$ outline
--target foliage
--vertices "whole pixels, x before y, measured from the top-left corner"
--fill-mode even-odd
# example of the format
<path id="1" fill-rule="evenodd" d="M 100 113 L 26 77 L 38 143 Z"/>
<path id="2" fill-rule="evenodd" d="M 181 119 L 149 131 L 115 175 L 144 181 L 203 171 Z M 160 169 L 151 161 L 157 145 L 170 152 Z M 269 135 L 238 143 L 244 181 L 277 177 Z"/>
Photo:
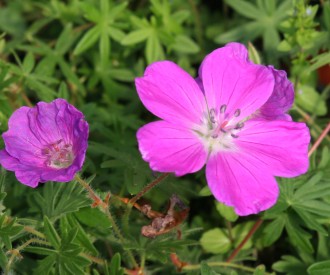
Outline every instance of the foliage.
<path id="1" fill-rule="evenodd" d="M 206 54 L 230 41 L 247 43 L 251 59 L 256 63 L 273 64 L 279 69 L 285 69 L 295 86 L 296 97 L 294 106 L 290 113 L 297 121 L 304 121 L 310 126 L 313 144 L 329 122 L 330 5 L 330 1 L 268 0 L 178 1 L 155 0 L 145 1 L 99 0 L 8 0 L 2 2 L 0 12 L 0 132 L 7 131 L 8 119 L 13 111 L 24 105 L 31 106 L 40 101 L 50 101 L 58 97 L 65 98 L 83 112 L 90 126 L 89 146 L 85 165 L 80 177 L 68 183 L 47 182 L 34 189 L 21 185 L 12 173 L 0 168 L 0 270 L 7 274 L 167 274 L 250 274 L 261 275 L 276 272 L 294 275 L 308 274 L 312 275 L 329 274 L 330 242 L 330 160 L 329 149 L 330 139 L 328 134 L 310 157 L 310 170 L 299 178 L 278 179 L 281 193 L 276 205 L 258 216 L 238 217 L 231 208 L 215 201 L 206 186 L 203 172 L 178 178 L 171 175 L 164 177 L 151 171 L 147 163 L 143 161 L 137 147 L 136 132 L 139 127 L 153 119 L 138 100 L 133 78 L 142 75 L 146 66 L 154 61 L 166 59 L 174 61 L 194 76 L 201 61 Z M 174 193 L 179 197 L 182 205 L 175 208 L 176 215 L 182 217 L 169 230 L 153 238 L 146 238 L 141 233 L 141 228 L 152 224 L 154 217 L 148 216 L 142 206 L 151 208 L 154 214 L 162 217 L 168 213 L 169 201 Z M 225 262 L 261 218 L 262 224 L 240 249 L 236 257 L 231 262 Z M 156 181 L 158 186 L 149 192 L 141 193 L 144 187 Z M 129 203 L 129 199 L 138 194 L 143 196 L 135 205 Z M 321 81 L 321 70 L 327 70 L 327 82 Z M 86 192 L 84 184 L 92 188 Z M 183 218 L 189 208 L 188 218 Z"/>

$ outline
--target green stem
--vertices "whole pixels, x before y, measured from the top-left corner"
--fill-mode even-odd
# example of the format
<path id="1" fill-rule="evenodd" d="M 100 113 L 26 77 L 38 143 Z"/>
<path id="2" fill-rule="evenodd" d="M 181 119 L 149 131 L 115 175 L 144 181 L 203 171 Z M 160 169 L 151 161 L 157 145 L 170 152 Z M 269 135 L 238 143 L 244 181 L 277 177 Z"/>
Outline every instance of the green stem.
<path id="1" fill-rule="evenodd" d="M 255 269 L 250 267 L 248 267 L 241 265 L 225 262 L 207 262 L 207 265 L 211 267 L 230 267 L 242 270 L 253 273 L 255 272 Z M 200 269 L 200 264 L 196 264 L 198 265 L 187 265 L 183 267 L 184 272 L 185 271 L 196 270 Z M 266 273 L 264 274 L 268 274 L 270 273 Z"/>
<path id="2" fill-rule="evenodd" d="M 103 213 L 105 213 L 112 226 L 113 230 L 115 234 L 119 239 L 122 245 L 125 243 L 125 239 L 121 233 L 119 228 L 114 220 L 114 219 L 109 209 L 109 207 L 93 190 L 86 181 L 83 180 L 80 176 L 76 174 L 75 178 L 88 192 L 90 197 Z M 134 268 L 138 268 L 138 265 L 131 251 L 129 250 L 127 251 L 130 262 Z"/>

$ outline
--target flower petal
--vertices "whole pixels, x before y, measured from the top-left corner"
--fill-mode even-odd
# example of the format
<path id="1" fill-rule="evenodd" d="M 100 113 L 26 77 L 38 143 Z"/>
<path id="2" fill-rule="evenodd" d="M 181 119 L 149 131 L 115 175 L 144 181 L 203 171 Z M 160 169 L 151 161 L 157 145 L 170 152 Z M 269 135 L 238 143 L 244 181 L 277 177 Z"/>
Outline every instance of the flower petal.
<path id="1" fill-rule="evenodd" d="M 270 96 L 273 90 L 274 84 L 274 77 L 270 70 L 264 66 L 251 63 L 248 59 L 248 54 L 247 50 L 242 44 L 236 43 L 228 43 L 225 47 L 217 49 L 205 57 L 199 71 L 199 76 L 202 80 L 204 91 L 209 109 L 219 110 L 222 105 L 227 105 L 226 112 L 231 117 L 237 109 L 241 110 L 239 119 L 247 117 L 254 112 L 264 104 Z"/>
<path id="2" fill-rule="evenodd" d="M 264 163 L 268 168 L 268 172 L 275 176 L 292 177 L 305 173 L 308 169 L 309 164 L 308 157 L 308 147 L 310 140 L 310 134 L 306 124 L 287 121 L 259 121 L 251 120 L 246 122 L 244 127 L 236 140 L 236 143 L 241 151 L 251 155 L 252 158 L 257 159 Z"/>
<path id="3" fill-rule="evenodd" d="M 29 186 L 33 188 L 37 187 L 39 181 L 40 181 L 39 171 L 40 170 L 28 165 L 24 165 L 19 162 L 19 160 L 9 155 L 7 151 L 5 150 L 1 150 L 0 153 L 0 164 L 6 169 L 11 171 L 15 171 L 15 175 L 18 180 L 25 185 Z"/>
<path id="4" fill-rule="evenodd" d="M 13 113 L 9 120 L 8 124 L 9 128 L 2 136 L 5 142 L 6 150 L 11 156 L 20 160 L 20 162 L 24 163 L 38 166 L 42 166 L 45 160 L 41 155 L 42 145 L 39 140 L 32 131 L 29 124 L 28 115 L 31 109 L 27 107 L 21 107 Z"/>
<path id="5" fill-rule="evenodd" d="M 273 74 L 275 78 L 275 84 L 273 92 L 269 99 L 267 101 L 259 110 L 257 117 L 261 117 L 269 120 L 273 120 L 277 119 L 290 121 L 292 120 L 290 116 L 286 114 L 292 106 L 294 99 L 294 91 L 293 84 L 288 80 L 286 72 L 284 71 L 274 69 L 272 66 L 267 66 Z"/>
<path id="6" fill-rule="evenodd" d="M 151 169 L 161 172 L 174 172 L 177 176 L 181 176 L 185 174 L 195 172 L 201 169 L 206 162 L 207 154 L 201 142 L 195 134 L 186 129 L 171 123 L 163 121 L 157 121 L 148 124 L 140 128 L 137 133 L 137 137 L 140 151 L 144 160 L 149 162 Z"/>
<path id="7" fill-rule="evenodd" d="M 143 77 L 136 78 L 135 82 L 138 93 L 141 100 L 147 109 L 155 115 L 167 121 L 180 124 L 181 125 L 190 125 L 193 123 L 199 123 L 203 113 L 206 109 L 206 102 L 203 94 L 195 80 L 186 72 L 173 62 L 167 61 L 163 61 L 159 62 L 156 62 L 148 66 Z"/>
<path id="8" fill-rule="evenodd" d="M 61 99 L 57 99 L 49 103 L 43 102 L 37 103 L 36 107 L 32 108 L 28 114 L 30 127 L 35 135 L 40 141 L 44 146 L 55 143 L 63 139 L 62 130 L 66 133 L 67 129 L 70 129 L 70 125 L 65 125 L 64 129 L 60 129 L 59 125 L 57 123 L 57 117 L 61 109 L 62 113 L 63 113 L 68 104 L 65 100 Z M 67 116 L 67 121 L 71 120 L 71 116 Z M 66 135 L 63 136 L 66 137 Z"/>
<path id="9" fill-rule="evenodd" d="M 210 157 L 206 167 L 206 173 L 207 181 L 211 191 L 217 200 L 229 206 L 233 206 L 237 214 L 243 216 L 258 213 L 269 208 L 275 204 L 279 193 L 278 187 L 274 177 L 268 172 L 264 164 L 257 159 L 253 158 L 246 154 L 245 155 L 237 153 L 221 153 Z"/>

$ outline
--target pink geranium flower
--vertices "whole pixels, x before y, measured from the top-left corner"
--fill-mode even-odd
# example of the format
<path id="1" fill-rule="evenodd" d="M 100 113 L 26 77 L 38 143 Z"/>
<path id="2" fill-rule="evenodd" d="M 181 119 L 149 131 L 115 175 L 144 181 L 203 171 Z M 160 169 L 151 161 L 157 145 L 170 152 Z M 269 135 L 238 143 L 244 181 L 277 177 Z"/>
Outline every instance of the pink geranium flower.
<path id="1" fill-rule="evenodd" d="M 63 99 L 56 99 L 50 103 L 40 102 L 33 108 L 25 107 L 21 107 L 13 113 L 9 120 L 9 130 L 2 135 L 5 143 L 5 149 L 0 151 L 0 164 L 7 170 L 14 171 L 17 178 L 21 183 L 31 187 L 37 187 L 39 182 L 55 181 L 62 182 L 66 182 L 71 181 L 74 177 L 76 172 L 81 169 L 84 161 L 88 143 L 88 124 L 84 119 L 84 115 L 73 106 Z"/>
<path id="2" fill-rule="evenodd" d="M 290 116 L 286 114 L 293 101 L 293 85 L 287 80 L 285 72 L 275 70 L 271 67 L 253 64 L 248 60 L 246 47 L 237 43 L 231 43 L 214 51 L 205 58 L 200 68 L 197 81 L 173 62 L 163 61 L 151 64 L 146 70 L 144 76 L 135 80 L 139 97 L 147 109 L 163 120 L 150 123 L 139 129 L 137 137 L 143 159 L 149 163 L 152 170 L 163 172 L 174 172 L 177 177 L 198 171 L 206 164 L 206 176 L 209 187 L 216 199 L 235 208 L 236 214 L 247 215 L 260 212 L 274 205 L 280 192 L 274 176 L 289 177 L 297 176 L 306 172 L 309 164 L 307 154 L 310 137 L 309 131 L 305 124 L 292 122 Z"/>

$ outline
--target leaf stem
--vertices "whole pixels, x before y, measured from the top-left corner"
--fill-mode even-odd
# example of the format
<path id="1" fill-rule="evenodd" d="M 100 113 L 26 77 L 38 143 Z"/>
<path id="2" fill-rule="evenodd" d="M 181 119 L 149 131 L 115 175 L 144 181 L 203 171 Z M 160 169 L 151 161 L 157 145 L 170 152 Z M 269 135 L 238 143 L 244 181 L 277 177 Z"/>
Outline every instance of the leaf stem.
<path id="1" fill-rule="evenodd" d="M 310 149 L 308 153 L 308 156 L 309 158 L 318 147 L 321 143 L 322 141 L 327 135 L 330 130 L 330 121 L 324 130 L 323 130 L 321 134 L 313 145 L 311 149 Z"/>
<path id="2" fill-rule="evenodd" d="M 226 262 L 226 263 L 230 263 L 237 255 L 244 246 L 246 243 L 253 235 L 256 231 L 261 225 L 263 221 L 259 218 L 255 223 L 251 229 L 245 237 L 232 253 L 228 258 Z"/>

